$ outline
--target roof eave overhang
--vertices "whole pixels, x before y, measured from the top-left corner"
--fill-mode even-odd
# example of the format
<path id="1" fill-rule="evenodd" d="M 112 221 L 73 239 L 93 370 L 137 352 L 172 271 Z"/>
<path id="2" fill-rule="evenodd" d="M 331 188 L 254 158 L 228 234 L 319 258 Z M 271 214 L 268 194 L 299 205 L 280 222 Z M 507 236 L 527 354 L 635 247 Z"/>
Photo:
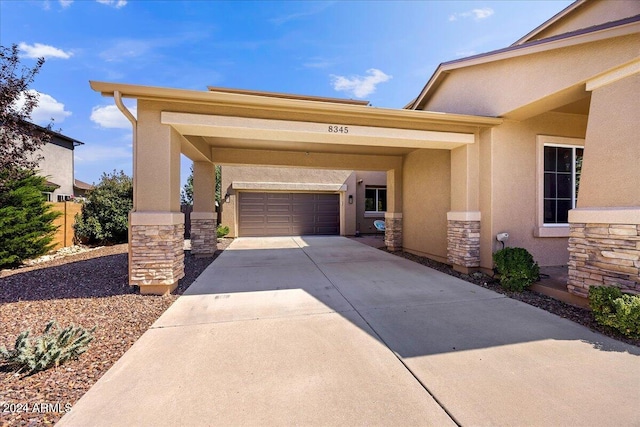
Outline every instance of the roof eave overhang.
<path id="1" fill-rule="evenodd" d="M 503 123 L 501 118 L 398 109 L 376 108 L 358 105 L 339 104 L 328 102 L 258 96 L 246 94 L 190 90 L 95 81 L 90 81 L 91 88 L 107 97 L 113 97 L 116 91 L 120 92 L 123 98 L 175 103 L 187 103 L 231 107 L 300 113 L 329 115 L 347 120 L 351 118 L 366 118 L 398 122 L 410 128 L 412 123 L 422 125 L 431 123 L 436 124 L 473 126 L 478 127 L 491 127 Z"/>
<path id="2" fill-rule="evenodd" d="M 522 45 L 512 46 L 502 49 L 440 64 L 410 108 L 414 110 L 423 105 L 428 95 L 438 87 L 450 72 L 454 70 L 518 57 L 598 41 L 611 38 L 629 35 L 640 32 L 640 22 L 638 17 L 632 17 L 635 19 L 622 25 L 612 26 L 596 31 L 580 33 L 570 37 L 561 37 L 538 40 Z"/>

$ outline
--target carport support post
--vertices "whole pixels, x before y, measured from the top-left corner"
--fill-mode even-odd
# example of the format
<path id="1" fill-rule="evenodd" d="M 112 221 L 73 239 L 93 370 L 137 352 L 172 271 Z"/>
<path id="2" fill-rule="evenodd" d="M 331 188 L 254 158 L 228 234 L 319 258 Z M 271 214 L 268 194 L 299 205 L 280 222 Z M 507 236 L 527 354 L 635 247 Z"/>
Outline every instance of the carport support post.
<path id="1" fill-rule="evenodd" d="M 387 171 L 387 210 L 385 214 L 385 244 L 390 251 L 397 251 L 402 249 L 402 167 Z"/>
<path id="2" fill-rule="evenodd" d="M 209 162 L 199 161 L 194 161 L 193 166 L 193 211 L 191 214 L 191 254 L 201 257 L 213 256 L 217 248 L 217 243 L 215 205 L 215 165 Z"/>
<path id="3" fill-rule="evenodd" d="M 145 108 L 145 103 L 141 101 L 138 105 L 138 121 L 134 151 L 134 206 L 130 216 L 129 247 L 129 285 L 140 287 L 140 293 L 162 295 L 168 294 L 177 287 L 179 279 L 184 276 L 184 214 L 180 212 L 180 167 L 181 137 L 175 130 L 160 123 L 160 111 Z"/>
<path id="4" fill-rule="evenodd" d="M 480 226 L 481 214 L 479 210 L 479 143 L 475 143 L 462 146 L 451 151 L 451 211 L 447 213 L 447 258 L 455 270 L 467 274 L 480 268 Z"/>

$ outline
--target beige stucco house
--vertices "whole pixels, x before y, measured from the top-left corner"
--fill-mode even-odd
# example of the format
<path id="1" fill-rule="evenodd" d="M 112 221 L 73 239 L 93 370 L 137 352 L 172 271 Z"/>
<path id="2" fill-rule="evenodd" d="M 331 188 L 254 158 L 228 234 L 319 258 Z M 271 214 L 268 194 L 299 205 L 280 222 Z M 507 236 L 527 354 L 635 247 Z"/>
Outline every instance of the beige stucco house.
<path id="1" fill-rule="evenodd" d="M 194 161 L 194 210 L 192 214 L 192 252 L 206 256 L 215 250 L 214 163 L 225 167 L 223 221 L 234 221 L 234 234 L 244 235 L 240 209 L 270 206 L 264 198 L 271 194 L 336 194 L 341 207 L 349 202 L 355 171 L 385 173 L 385 199 L 386 245 L 449 263 L 459 270 L 492 269 L 492 253 L 498 248 L 497 233 L 510 233 L 507 245 L 527 248 L 541 265 L 569 264 L 569 291 L 584 297 L 589 286 L 614 283 L 640 293 L 640 120 L 640 1 L 578 1 L 512 45 L 501 50 L 441 64 L 416 99 L 403 109 L 384 109 L 335 100 L 211 88 L 206 92 L 91 81 L 92 89 L 112 97 L 134 126 L 134 206 L 130 222 L 130 284 L 139 285 L 142 293 L 165 293 L 173 289 L 184 274 L 182 239 L 184 219 L 179 206 L 180 152 Z M 316 170 L 298 175 L 301 179 L 276 179 L 284 169 L 301 168 Z M 138 99 L 136 120 L 122 104 L 122 97 Z M 352 234 L 346 211 L 339 218 L 340 234 Z M 263 196 L 243 204 L 243 193 Z M 323 203 L 311 202 L 315 209 L 323 210 Z"/>
<path id="2" fill-rule="evenodd" d="M 83 195 L 85 191 L 91 187 L 90 185 L 74 179 L 74 148 L 84 143 L 59 133 L 42 128 L 41 129 L 50 135 L 50 141 L 33 154 L 40 159 L 37 168 L 38 174 L 47 178 L 48 190 L 45 194 L 49 202 L 63 202 L 72 199 L 76 196 Z"/>

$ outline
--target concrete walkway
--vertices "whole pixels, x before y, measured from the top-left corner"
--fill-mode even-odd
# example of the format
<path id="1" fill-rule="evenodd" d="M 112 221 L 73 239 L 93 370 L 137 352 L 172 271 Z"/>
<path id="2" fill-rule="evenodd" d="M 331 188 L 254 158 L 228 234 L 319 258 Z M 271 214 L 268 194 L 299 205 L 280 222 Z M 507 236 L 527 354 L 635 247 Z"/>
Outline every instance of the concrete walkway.
<path id="1" fill-rule="evenodd" d="M 546 425 L 605 426 L 640 425 L 640 349 L 617 342 L 567 320 L 401 258 L 341 237 L 299 237 L 291 238 L 238 238 L 59 422 L 60 426 L 343 425 Z"/>

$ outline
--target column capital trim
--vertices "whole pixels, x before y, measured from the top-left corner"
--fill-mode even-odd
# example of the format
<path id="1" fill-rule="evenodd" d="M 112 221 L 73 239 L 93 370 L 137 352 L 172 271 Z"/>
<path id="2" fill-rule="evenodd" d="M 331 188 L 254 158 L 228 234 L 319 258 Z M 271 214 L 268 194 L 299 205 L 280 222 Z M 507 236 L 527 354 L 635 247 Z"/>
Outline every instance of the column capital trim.
<path id="1" fill-rule="evenodd" d="M 595 223 L 618 224 L 640 224 L 640 206 L 636 206 L 632 207 L 611 207 L 589 208 L 577 208 L 569 211 L 569 223 Z"/>
<path id="2" fill-rule="evenodd" d="M 211 220 L 216 219 L 216 214 L 213 212 L 198 212 L 195 211 L 191 212 L 190 217 L 193 220 Z"/>
<path id="3" fill-rule="evenodd" d="M 184 224 L 184 214 L 180 212 L 165 212 L 145 211 L 140 212 L 130 212 L 130 225 L 169 225 Z"/>
<path id="4" fill-rule="evenodd" d="M 451 211 L 447 213 L 447 221 L 481 221 L 481 211 Z"/>
<path id="5" fill-rule="evenodd" d="M 385 219 L 402 219 L 403 215 L 402 213 L 386 212 L 385 215 Z"/>

